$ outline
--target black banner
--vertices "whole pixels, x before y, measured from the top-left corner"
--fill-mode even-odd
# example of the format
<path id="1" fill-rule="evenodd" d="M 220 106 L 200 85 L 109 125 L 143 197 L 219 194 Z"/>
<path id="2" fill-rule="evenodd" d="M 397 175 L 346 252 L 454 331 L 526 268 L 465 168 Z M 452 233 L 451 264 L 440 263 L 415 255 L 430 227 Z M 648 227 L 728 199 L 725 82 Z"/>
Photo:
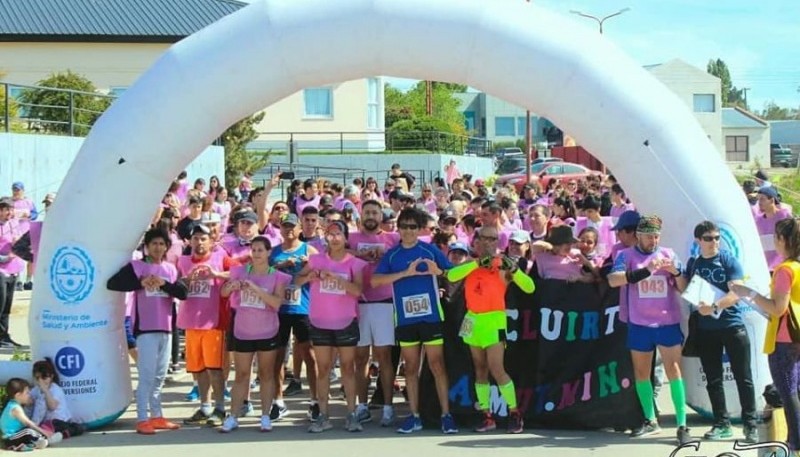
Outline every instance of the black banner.
<path id="1" fill-rule="evenodd" d="M 625 325 L 619 321 L 616 291 L 606 291 L 602 297 L 596 285 L 553 280 L 538 279 L 534 295 L 526 295 L 513 285 L 507 292 L 508 340 L 505 356 L 505 368 L 515 383 L 518 406 L 523 413 L 527 425 L 567 429 L 629 428 L 642 424 L 643 418 L 635 390 L 631 358 L 625 343 L 626 336 Z M 473 369 L 469 349 L 457 334 L 465 312 L 463 291 L 458 286 L 443 304 L 446 316 L 445 358 L 450 384 L 449 394 L 451 411 L 460 423 L 471 426 L 477 416 Z M 426 423 L 439 425 L 440 409 L 431 372 L 425 365 L 421 376 L 420 397 L 420 411 Z M 496 386 L 492 385 L 490 407 L 495 416 L 507 416 L 507 406 Z"/>

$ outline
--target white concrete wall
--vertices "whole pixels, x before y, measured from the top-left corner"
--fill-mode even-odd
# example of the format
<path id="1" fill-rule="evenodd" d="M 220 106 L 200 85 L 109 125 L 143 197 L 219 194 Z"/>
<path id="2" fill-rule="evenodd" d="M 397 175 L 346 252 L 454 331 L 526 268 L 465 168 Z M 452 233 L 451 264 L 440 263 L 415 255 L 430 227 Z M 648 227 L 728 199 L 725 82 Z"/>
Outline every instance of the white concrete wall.
<path id="1" fill-rule="evenodd" d="M 48 192 L 57 192 L 83 142 L 83 138 L 76 138 L 48 135 L 10 134 L 0 133 L 0 196 L 10 196 L 12 182 L 21 181 L 25 184 L 27 196 L 33 199 L 40 211 L 43 205 L 40 203 Z M 218 146 L 210 146 L 186 168 L 191 181 L 199 177 L 204 178 L 207 182 L 211 175 L 217 175 L 224 183 L 224 149 Z M 121 203 L 127 198 L 135 198 L 135 189 L 130 195 L 120 196 Z M 88 193 L 101 192 L 104 189 L 88 189 Z M 90 200 L 85 204 L 91 204 Z"/>
<path id="2" fill-rule="evenodd" d="M 731 166 L 742 165 L 746 167 L 754 167 L 757 160 L 761 167 L 766 168 L 771 167 L 770 134 L 770 128 L 725 128 L 722 130 L 723 142 L 727 136 L 747 136 L 749 139 L 749 158 L 748 162 L 729 162 Z"/>

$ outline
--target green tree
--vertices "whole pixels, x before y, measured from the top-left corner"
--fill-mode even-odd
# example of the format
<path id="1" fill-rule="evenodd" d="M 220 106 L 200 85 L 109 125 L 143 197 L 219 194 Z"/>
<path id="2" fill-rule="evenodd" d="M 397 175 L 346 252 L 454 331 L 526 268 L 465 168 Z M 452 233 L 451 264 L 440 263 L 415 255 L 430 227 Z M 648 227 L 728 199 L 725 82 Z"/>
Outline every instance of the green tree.
<path id="1" fill-rule="evenodd" d="M 744 95 L 744 89 L 739 89 L 734 86 L 727 65 L 723 60 L 719 59 L 710 59 L 707 65 L 707 72 L 721 79 L 721 104 L 725 107 L 738 106 L 744 109 L 748 109 Z"/>
<path id="2" fill-rule="evenodd" d="M 269 151 L 260 153 L 246 150 L 246 145 L 258 137 L 258 133 L 254 127 L 264 119 L 264 113 L 262 112 L 245 118 L 231 125 L 221 136 L 222 143 L 224 147 L 225 163 L 225 180 L 227 188 L 232 192 L 236 189 L 244 173 L 252 173 L 264 167 L 268 162 Z"/>
<path id="3" fill-rule="evenodd" d="M 2 85 L 0 88 L 0 125 L 4 131 L 6 128 L 5 124 L 6 110 L 6 97 L 9 97 L 8 104 L 8 110 L 9 124 L 18 116 L 18 106 L 15 99 L 6 93 L 6 86 Z M 0 71 L 0 81 L 6 76 L 4 72 Z"/>
<path id="4" fill-rule="evenodd" d="M 40 120 L 44 132 L 67 134 L 72 131 L 75 135 L 82 136 L 86 135 L 99 116 L 110 106 L 112 98 L 96 93 L 97 89 L 91 81 L 84 77 L 68 70 L 64 73 L 55 73 L 35 84 L 40 88 L 24 90 L 19 98 L 21 102 L 27 104 L 28 117 Z M 46 88 L 64 89 L 60 91 L 54 91 Z"/>
<path id="5" fill-rule="evenodd" d="M 427 117 L 426 108 L 426 85 L 424 81 L 420 81 L 411 89 L 405 93 L 387 84 L 385 88 L 386 118 L 387 129 L 392 127 L 397 122 Z M 445 132 L 465 135 L 464 116 L 459 110 L 459 101 L 452 95 L 457 92 L 464 92 L 467 86 L 455 84 L 434 82 L 433 87 L 433 111 L 432 118 L 444 122 L 439 124 Z"/>
<path id="6" fill-rule="evenodd" d="M 800 119 L 800 110 L 791 109 L 777 105 L 773 99 L 765 104 L 763 110 L 759 113 L 760 117 L 766 120 L 789 120 Z"/>

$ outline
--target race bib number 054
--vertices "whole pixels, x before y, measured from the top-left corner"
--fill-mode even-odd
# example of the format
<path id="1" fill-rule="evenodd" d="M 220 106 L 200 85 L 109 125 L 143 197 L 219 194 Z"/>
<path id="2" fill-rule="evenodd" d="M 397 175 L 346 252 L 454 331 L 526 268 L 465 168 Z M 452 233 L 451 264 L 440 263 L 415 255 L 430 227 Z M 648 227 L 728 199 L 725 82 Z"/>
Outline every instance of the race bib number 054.
<path id="1" fill-rule="evenodd" d="M 415 318 L 432 315 L 432 311 L 430 297 L 426 294 L 421 294 L 405 297 L 402 299 L 404 315 L 407 318 Z"/>

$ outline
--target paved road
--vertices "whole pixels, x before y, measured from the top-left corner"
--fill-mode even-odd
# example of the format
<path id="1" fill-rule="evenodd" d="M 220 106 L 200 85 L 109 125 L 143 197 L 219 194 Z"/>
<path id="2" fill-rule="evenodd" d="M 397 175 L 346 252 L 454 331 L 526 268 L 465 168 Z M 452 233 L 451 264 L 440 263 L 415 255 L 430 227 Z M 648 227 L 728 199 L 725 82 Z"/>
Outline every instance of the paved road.
<path id="1" fill-rule="evenodd" d="M 343 428 L 344 403 L 339 399 L 331 402 L 335 428 L 319 435 L 308 434 L 302 393 L 287 400 L 291 413 L 286 420 L 276 423 L 272 433 L 258 433 L 258 417 L 242 419 L 239 431 L 224 435 L 210 428 L 189 427 L 173 432 L 160 432 L 155 436 L 143 436 L 135 434 L 135 409 L 132 405 L 121 419 L 104 430 L 66 441 L 47 451 L 48 456 L 117 457 L 172 456 L 213 457 L 260 454 L 270 455 L 274 452 L 282 452 L 301 457 L 322 455 L 337 457 L 374 455 L 377 451 L 381 457 L 405 456 L 470 457 L 474 456 L 493 457 L 541 455 L 551 454 L 567 457 L 617 457 L 621 455 L 669 457 L 675 447 L 672 411 L 668 391 L 665 387 L 660 403 L 664 412 L 662 422 L 665 428 L 661 436 L 634 440 L 621 433 L 589 431 L 570 431 L 531 429 L 519 435 L 506 435 L 500 431 L 483 436 L 464 429 L 461 434 L 445 436 L 432 429 L 408 436 L 398 435 L 393 430 L 383 429 L 376 423 L 366 424 L 362 433 L 348 433 Z M 191 386 L 189 378 L 185 376 L 169 382 L 164 391 L 165 416 L 178 419 L 190 416 L 197 405 L 185 402 L 183 396 Z M 21 343 L 28 343 L 27 320 L 29 293 L 18 293 L 12 312 L 11 323 L 12 335 Z M 733 450 L 733 441 L 715 443 L 703 442 L 699 450 L 683 449 L 676 456 L 713 456 Z M 700 435 L 710 426 L 696 415 L 690 415 L 690 425 L 695 435 Z M 9 350 L 0 350 L 0 360 L 8 360 L 11 355 Z M 755 456 L 757 451 L 738 451 L 739 456 Z M 373 411 L 377 421 L 380 411 Z"/>

